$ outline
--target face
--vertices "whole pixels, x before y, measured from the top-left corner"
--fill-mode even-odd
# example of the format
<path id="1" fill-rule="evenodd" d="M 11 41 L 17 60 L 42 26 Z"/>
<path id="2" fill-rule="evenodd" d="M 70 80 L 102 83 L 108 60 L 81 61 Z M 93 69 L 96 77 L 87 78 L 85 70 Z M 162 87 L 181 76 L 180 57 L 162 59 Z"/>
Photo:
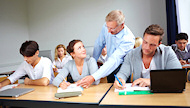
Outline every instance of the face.
<path id="1" fill-rule="evenodd" d="M 185 48 L 188 42 L 188 40 L 183 39 L 181 40 L 175 41 L 175 42 L 177 45 L 178 49 L 182 50 L 181 51 L 185 50 Z"/>
<path id="2" fill-rule="evenodd" d="M 74 52 L 71 53 L 71 55 L 74 59 L 77 58 L 83 59 L 86 58 L 86 50 L 82 42 L 77 42 L 74 46 Z"/>
<path id="3" fill-rule="evenodd" d="M 152 56 L 153 56 L 156 50 L 156 48 L 162 43 L 159 43 L 160 37 L 159 35 L 157 36 L 152 35 L 148 34 L 145 33 L 144 37 L 143 38 L 142 49 L 143 55 Z"/>
<path id="4" fill-rule="evenodd" d="M 124 25 L 125 24 L 118 25 L 116 21 L 109 21 L 111 22 L 106 22 L 107 30 L 108 28 L 108 33 L 110 33 L 114 35 L 118 33 L 123 29 Z"/>
<path id="5" fill-rule="evenodd" d="M 59 48 L 57 49 L 58 57 L 60 57 L 64 56 L 64 48 Z"/>
<path id="6" fill-rule="evenodd" d="M 35 53 L 36 54 L 30 57 L 28 57 L 24 56 L 24 60 L 29 64 L 34 65 L 34 64 L 38 57 L 39 51 L 38 51 Z"/>

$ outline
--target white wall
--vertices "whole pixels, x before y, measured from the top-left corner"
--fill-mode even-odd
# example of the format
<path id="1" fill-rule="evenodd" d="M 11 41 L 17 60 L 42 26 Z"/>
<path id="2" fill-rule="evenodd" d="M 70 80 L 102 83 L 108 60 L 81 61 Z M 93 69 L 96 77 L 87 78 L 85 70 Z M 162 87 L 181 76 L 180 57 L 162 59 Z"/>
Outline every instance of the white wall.
<path id="1" fill-rule="evenodd" d="M 26 0 L 0 0 L 0 56 L 0 73 L 1 73 L 14 70 L 23 60 L 22 56 L 19 53 L 19 49 L 21 45 L 25 40 L 29 39 L 28 30 L 28 26 Z"/>
<path id="2" fill-rule="evenodd" d="M 131 30 L 135 36 L 142 36 L 145 29 L 147 27 L 151 24 L 158 24 L 166 30 L 166 17 L 165 0 L 0 0 L 0 34 L 2 38 L 0 44 L 1 47 L 0 50 L 4 52 L 0 59 L 0 60 L 6 62 L 1 62 L 0 69 L 4 64 L 13 63 L 17 63 L 23 60 L 22 56 L 19 54 L 19 50 L 21 43 L 28 39 L 37 41 L 39 44 L 41 50 L 50 50 L 54 51 L 54 49 L 57 45 L 61 43 L 67 46 L 69 42 L 73 39 L 81 39 L 85 46 L 93 46 L 95 41 L 99 34 L 103 24 L 105 22 L 105 18 L 108 13 L 113 10 L 118 9 L 122 10 L 124 12 L 126 19 L 126 24 Z M 166 45 L 167 41 L 167 32 L 163 41 Z"/>
<path id="3" fill-rule="evenodd" d="M 160 24 L 166 31 L 166 19 L 165 0 L 29 0 L 28 5 L 29 9 L 29 29 L 30 39 L 38 41 L 40 45 L 40 49 L 45 50 L 50 49 L 53 51 L 57 44 L 63 43 L 66 47 L 71 39 L 81 39 L 86 46 L 93 46 L 95 41 L 99 34 L 105 19 L 106 15 L 112 10 L 119 9 L 123 11 L 126 17 L 126 24 L 132 31 L 136 36 L 142 36 L 143 32 L 144 32 L 145 28 L 151 24 L 156 24 L 154 23 Z M 167 43 L 166 37 L 165 39 L 163 43 Z"/>

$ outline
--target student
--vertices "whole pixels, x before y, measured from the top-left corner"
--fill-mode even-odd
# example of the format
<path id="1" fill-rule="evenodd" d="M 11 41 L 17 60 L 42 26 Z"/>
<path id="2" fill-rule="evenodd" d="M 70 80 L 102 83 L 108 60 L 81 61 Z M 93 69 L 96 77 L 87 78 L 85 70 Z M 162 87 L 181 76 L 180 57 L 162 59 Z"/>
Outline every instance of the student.
<path id="1" fill-rule="evenodd" d="M 69 73 L 70 73 L 75 83 L 76 81 L 80 82 L 80 80 L 84 77 L 92 74 L 97 71 L 98 67 L 95 59 L 92 57 L 86 55 L 86 50 L 81 40 L 72 40 L 67 47 L 67 49 L 68 53 L 72 56 L 73 60 L 68 61 L 60 72 L 55 78 L 53 81 L 53 84 L 58 87 L 62 87 L 60 88 L 65 89 L 71 84 L 68 82 L 67 82 L 64 80 Z M 99 80 L 98 80 L 93 83 L 95 84 L 99 84 Z"/>
<path id="2" fill-rule="evenodd" d="M 136 48 L 140 46 L 142 44 L 143 40 L 141 37 L 136 37 L 135 39 L 135 43 L 134 48 Z"/>
<path id="3" fill-rule="evenodd" d="M 186 65 L 184 64 L 190 63 L 190 44 L 186 44 L 188 43 L 188 35 L 185 33 L 180 33 L 176 35 L 175 43 L 177 44 L 174 44 L 171 46 L 174 51 L 176 54 L 181 64 L 182 65 Z"/>
<path id="4" fill-rule="evenodd" d="M 171 48 L 170 46 L 166 46 L 162 44 L 161 43 L 164 34 L 164 30 L 159 26 L 159 25 L 155 24 L 151 25 L 145 30 L 143 38 L 143 42 L 142 45 L 137 48 L 136 48 L 133 50 L 128 54 L 126 56 L 120 70 L 116 75 L 124 86 L 126 81 L 132 73 L 133 71 L 133 77 L 134 83 L 133 81 L 132 86 L 138 85 L 143 87 L 148 86 L 150 86 L 150 70 L 161 69 L 167 69 L 182 68 L 181 65 L 174 52 Z M 119 89 L 123 89 L 124 87 L 119 84 L 117 80 L 115 80 L 114 85 L 115 88 Z"/>
<path id="5" fill-rule="evenodd" d="M 128 27 L 124 24 L 125 22 L 125 17 L 123 13 L 119 10 L 113 10 L 107 15 L 105 19 L 106 23 L 103 26 L 101 32 L 99 36 L 95 42 L 93 54 L 93 56 L 96 60 L 98 59 L 100 55 L 102 50 L 105 46 L 106 44 L 108 60 L 98 69 L 98 71 L 93 74 L 82 79 L 82 81 L 77 85 L 82 85 L 89 86 L 93 83 L 92 82 L 96 81 L 103 77 L 107 76 L 108 81 L 109 83 L 113 83 L 115 79 L 114 76 L 114 74 L 116 74 L 120 68 L 120 67 L 123 62 L 124 58 L 128 52 L 129 52 L 134 48 L 135 38 L 133 34 Z"/>
<path id="6" fill-rule="evenodd" d="M 14 73 L 6 79 L 0 83 L 0 88 L 9 84 L 13 83 L 17 80 L 23 76 L 28 75 L 29 77 L 30 78 L 26 77 L 24 81 L 24 84 L 29 85 L 38 85 L 45 86 L 52 82 L 52 81 L 54 77 L 52 66 L 52 63 L 50 59 L 45 57 L 39 57 L 39 47 L 37 43 L 38 42 L 32 41 L 25 41 L 21 46 L 20 50 L 20 54 L 22 54 L 24 58 L 24 61 Z"/>
<path id="7" fill-rule="evenodd" d="M 61 44 L 59 44 L 55 49 L 55 55 L 53 63 L 53 68 L 54 72 L 58 72 L 59 74 L 60 70 L 61 69 L 62 69 L 65 64 L 70 60 L 72 60 L 72 57 L 66 54 L 67 51 L 66 50 L 65 46 Z"/>

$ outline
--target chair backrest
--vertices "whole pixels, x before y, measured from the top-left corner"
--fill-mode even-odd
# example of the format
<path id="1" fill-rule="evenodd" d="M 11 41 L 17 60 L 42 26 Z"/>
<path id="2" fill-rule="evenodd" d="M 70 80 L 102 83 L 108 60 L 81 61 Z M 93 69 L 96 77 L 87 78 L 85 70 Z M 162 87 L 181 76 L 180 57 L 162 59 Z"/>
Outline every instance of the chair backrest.
<path id="1" fill-rule="evenodd" d="M 41 56 L 49 58 L 52 62 L 53 61 L 52 56 L 51 50 L 43 50 L 39 51 L 39 57 L 41 57 Z"/>
<path id="2" fill-rule="evenodd" d="M 85 47 L 86 51 L 86 54 L 91 56 L 92 58 L 93 54 L 93 48 L 95 47 L 91 46 L 87 46 Z"/>

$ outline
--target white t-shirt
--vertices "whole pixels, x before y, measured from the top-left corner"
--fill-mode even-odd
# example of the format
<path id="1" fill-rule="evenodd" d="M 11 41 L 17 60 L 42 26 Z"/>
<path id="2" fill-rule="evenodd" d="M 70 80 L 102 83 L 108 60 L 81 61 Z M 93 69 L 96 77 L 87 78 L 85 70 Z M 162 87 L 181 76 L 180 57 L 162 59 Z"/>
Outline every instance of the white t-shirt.
<path id="1" fill-rule="evenodd" d="M 145 68 L 143 62 L 142 63 L 142 78 L 150 78 L 150 70 L 155 70 L 156 68 L 155 62 L 153 57 L 150 64 L 150 65 L 148 69 Z"/>
<path id="2" fill-rule="evenodd" d="M 57 69 L 58 67 L 58 73 L 60 68 L 61 70 L 65 64 L 70 60 L 72 60 L 72 57 L 68 55 L 65 55 L 65 56 L 62 60 L 62 62 L 59 57 L 58 60 L 55 61 L 54 59 L 53 64 L 53 68 L 55 68 L 55 65 Z"/>
<path id="3" fill-rule="evenodd" d="M 50 59 L 45 57 L 41 57 L 41 58 L 38 64 L 33 68 L 32 65 L 29 64 L 25 61 L 21 64 L 17 70 L 10 76 L 7 78 L 12 82 L 10 83 L 14 83 L 17 80 L 23 76 L 28 75 L 30 79 L 34 80 L 43 78 L 44 77 L 48 78 L 51 84 L 54 78 L 54 75 L 52 67 L 52 63 Z"/>

